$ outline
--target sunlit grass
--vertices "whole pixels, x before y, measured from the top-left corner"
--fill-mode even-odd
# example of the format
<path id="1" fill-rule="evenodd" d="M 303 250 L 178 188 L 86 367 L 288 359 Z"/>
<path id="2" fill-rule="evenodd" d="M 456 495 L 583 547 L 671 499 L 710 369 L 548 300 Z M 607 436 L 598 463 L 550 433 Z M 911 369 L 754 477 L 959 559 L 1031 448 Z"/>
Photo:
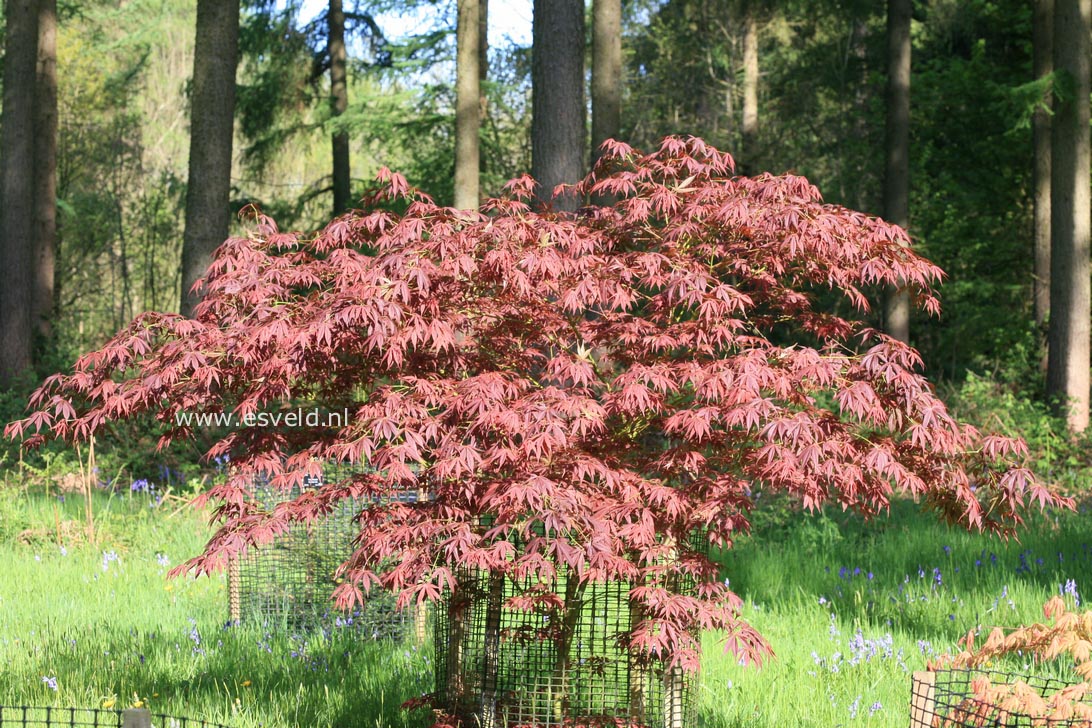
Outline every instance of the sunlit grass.
<path id="1" fill-rule="evenodd" d="M 301 634 L 274 628 L 256 629 L 228 626 L 224 577 L 166 580 L 167 570 L 200 551 L 208 534 L 204 515 L 169 504 L 151 507 L 149 498 L 96 495 L 94 541 L 88 541 L 83 505 L 72 498 L 10 492 L 0 503 L 0 705 L 29 704 L 126 707 L 139 699 L 159 712 L 204 718 L 237 726 L 427 726 L 431 716 L 401 712 L 399 704 L 432 688 L 431 646 L 375 641 L 360 633 L 336 628 Z M 1035 518 L 1017 543 L 951 530 L 909 503 L 898 503 L 892 515 L 866 524 L 850 515 L 788 515 L 776 508 L 757 514 L 757 534 L 720 558 L 733 588 L 746 598 L 745 616 L 768 638 L 777 656 L 760 669 L 741 666 L 722 650 L 717 634 L 706 635 L 703 668 L 697 690 L 701 723 L 712 727 L 901 726 L 907 724 L 910 673 L 978 624 L 1012 626 L 1042 619 L 1041 604 L 1071 578 L 1079 591 L 1092 577 L 1092 557 L 1081 514 Z"/>

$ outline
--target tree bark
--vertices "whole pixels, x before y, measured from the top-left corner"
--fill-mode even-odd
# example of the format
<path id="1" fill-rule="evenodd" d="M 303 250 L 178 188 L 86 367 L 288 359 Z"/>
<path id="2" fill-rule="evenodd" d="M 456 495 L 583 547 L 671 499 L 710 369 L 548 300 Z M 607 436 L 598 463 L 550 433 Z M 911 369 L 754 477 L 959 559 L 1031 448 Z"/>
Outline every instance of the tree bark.
<path id="1" fill-rule="evenodd" d="M 758 124 L 759 115 L 758 106 L 758 87 L 759 67 L 757 22 L 752 2 L 744 2 L 743 33 L 743 88 L 742 123 L 741 127 L 742 139 L 741 170 L 748 174 L 756 172 Z"/>
<path id="2" fill-rule="evenodd" d="M 583 0 L 533 0 L 532 88 L 532 175 L 539 184 L 538 195 L 542 201 L 551 201 L 555 186 L 562 183 L 576 183 L 584 172 L 586 135 L 583 65 L 585 30 Z M 574 210 L 581 202 L 569 193 L 555 202 L 559 209 Z"/>
<path id="3" fill-rule="evenodd" d="M 190 317 L 201 297 L 201 291 L 192 291 L 193 284 L 204 275 L 214 251 L 228 236 L 230 221 L 230 197 L 233 125 L 235 98 L 235 78 L 238 54 L 239 0 L 198 0 L 191 103 L 190 145 L 185 227 L 182 256 L 182 284 L 180 312 Z"/>
<path id="4" fill-rule="evenodd" d="M 912 0 L 887 0 L 887 33 L 888 71 L 886 97 L 884 201 L 884 219 L 907 229 L 909 222 L 909 144 L 911 45 L 910 33 Z M 889 292 L 886 310 L 886 330 L 889 335 L 903 342 L 909 342 L 910 299 L 906 289 L 897 289 Z"/>
<path id="5" fill-rule="evenodd" d="M 347 53 L 345 43 L 345 18 L 342 0 L 329 0 L 328 15 L 328 52 L 330 63 L 331 97 L 331 111 L 334 121 L 346 112 L 348 105 L 347 74 Z M 352 203 L 351 198 L 350 156 L 348 132 L 343 130 L 335 130 L 332 136 L 332 163 L 333 215 L 337 216 L 348 210 Z"/>
<path id="6" fill-rule="evenodd" d="M 621 0 L 594 0 L 593 13 L 593 58 L 591 88 L 592 94 L 592 164 L 601 156 L 601 146 L 606 140 L 619 138 L 620 130 L 622 57 L 621 36 Z"/>
<path id="7" fill-rule="evenodd" d="M 456 79 L 456 129 L 455 152 L 454 204 L 457 209 L 477 209 L 479 204 L 480 182 L 480 165 L 479 138 L 482 106 L 481 87 L 481 55 L 482 51 L 479 0 L 458 0 Z"/>
<path id="8" fill-rule="evenodd" d="M 39 0 L 38 24 L 37 85 L 35 98 L 34 177 L 35 209 L 33 251 L 33 322 L 42 338 L 50 337 L 54 300 L 54 289 L 57 236 L 57 139 L 58 125 L 56 43 L 57 29 L 56 0 Z"/>
<path id="9" fill-rule="evenodd" d="M 1050 303 L 1050 217 L 1051 179 L 1050 116 L 1048 110 L 1040 108 L 1034 112 L 1032 123 L 1034 159 L 1034 195 L 1033 199 L 1034 263 L 1033 295 L 1035 323 L 1041 328 L 1046 324 Z M 1036 80 L 1044 79 L 1053 72 L 1053 10 L 1054 0 L 1035 0 L 1033 20 L 1033 73 Z"/>
<path id="10" fill-rule="evenodd" d="M 1065 413 L 1070 430 L 1081 432 L 1087 428 L 1089 415 L 1090 321 L 1090 189 L 1089 106 L 1090 80 L 1089 35 L 1092 30 L 1092 0 L 1055 0 L 1054 14 L 1053 63 L 1065 93 L 1055 96 L 1051 135 L 1051 276 L 1047 387 L 1048 393 Z"/>
<path id="11" fill-rule="evenodd" d="M 479 10 L 479 79 L 482 85 L 487 80 L 488 76 L 488 0 L 478 0 Z M 482 86 L 482 92 L 483 114 L 485 101 L 484 88 Z"/>
<path id="12" fill-rule="evenodd" d="M 35 149 L 35 93 L 38 46 L 38 0 L 5 0 L 5 50 L 3 68 L 3 100 L 0 115 L 0 267 L 4 272 L 4 280 L 0 290 L 0 386 L 9 386 L 18 374 L 31 366 L 33 342 L 33 243 L 35 231 L 34 188 L 33 176 Z"/>

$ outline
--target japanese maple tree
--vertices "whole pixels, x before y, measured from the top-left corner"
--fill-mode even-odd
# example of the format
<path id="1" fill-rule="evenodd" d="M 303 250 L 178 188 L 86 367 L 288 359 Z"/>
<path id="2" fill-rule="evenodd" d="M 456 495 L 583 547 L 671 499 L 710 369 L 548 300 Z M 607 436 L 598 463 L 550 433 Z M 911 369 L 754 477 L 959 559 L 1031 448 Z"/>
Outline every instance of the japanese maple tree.
<path id="1" fill-rule="evenodd" d="M 32 413 L 6 430 L 33 445 L 46 437 L 85 441 L 113 420 L 151 413 L 171 428 L 163 440 L 194 435 L 176 423 L 176 413 L 228 410 L 241 415 L 307 404 L 352 412 L 353 421 L 337 428 L 239 428 L 218 439 L 206 456 L 231 455 L 235 474 L 206 495 L 218 504 L 219 531 L 187 568 L 202 573 L 353 496 L 377 503 L 361 512 L 356 548 L 344 564 L 336 598 L 350 606 L 378 585 L 397 591 L 402 604 L 440 598 L 466 567 L 549 583 L 559 568 L 584 580 L 627 580 L 642 612 L 630 647 L 691 670 L 699 665 L 698 629 L 724 628 L 737 655 L 760 660 L 769 648 L 739 616 L 739 602 L 693 543 L 694 532 L 721 546 L 747 531 L 752 488 L 796 494 L 808 508 L 831 502 L 872 514 L 884 511 L 894 493 L 911 493 L 965 526 L 1005 533 L 1019 523 L 1022 506 L 1057 502 L 1025 469 L 1022 442 L 983 434 L 954 420 L 920 372 L 917 352 L 863 323 L 868 291 L 899 283 L 913 288 L 917 304 L 935 315 L 939 305 L 931 290 L 942 272 L 910 250 L 904 230 L 862 213 L 823 203 L 815 187 L 796 176 L 735 177 L 731 158 L 696 139 L 669 138 L 650 155 L 613 142 L 592 174 L 566 193 L 618 202 L 565 214 L 535 206 L 528 176 L 509 182 L 504 195 L 470 212 L 441 207 L 390 172 L 364 210 L 336 219 L 313 238 L 278 231 L 271 219 L 258 218 L 253 234 L 224 242 L 206 275 L 206 297 L 192 320 L 164 313 L 143 314 L 102 348 L 81 358 L 71 374 L 50 376 L 32 398 Z M 253 474 L 262 473 L 284 488 L 329 462 L 368 463 L 373 469 L 310 491 L 267 512 L 246 498 Z M 407 503 L 388 496 L 405 489 L 428 491 L 429 498 Z M 670 587 L 682 576 L 699 586 L 684 593 Z"/>

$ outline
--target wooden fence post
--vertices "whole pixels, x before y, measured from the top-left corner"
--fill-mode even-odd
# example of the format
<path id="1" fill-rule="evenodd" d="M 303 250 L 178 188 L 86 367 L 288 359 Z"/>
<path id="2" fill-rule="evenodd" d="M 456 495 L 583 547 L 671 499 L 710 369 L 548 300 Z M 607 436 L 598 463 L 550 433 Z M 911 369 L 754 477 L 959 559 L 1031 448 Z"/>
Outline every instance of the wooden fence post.
<path id="1" fill-rule="evenodd" d="M 145 709 L 130 708 L 123 711 L 122 728 L 151 728 L 151 715 L 149 711 Z"/>
<path id="2" fill-rule="evenodd" d="M 910 717 L 910 728 L 932 728 L 935 715 L 935 701 L 934 694 L 936 673 L 929 671 L 917 671 L 912 674 L 912 687 Z"/>
<path id="3" fill-rule="evenodd" d="M 229 560 L 227 573 L 229 604 L 229 618 L 236 625 L 241 624 L 241 593 L 239 555 L 232 555 Z"/>

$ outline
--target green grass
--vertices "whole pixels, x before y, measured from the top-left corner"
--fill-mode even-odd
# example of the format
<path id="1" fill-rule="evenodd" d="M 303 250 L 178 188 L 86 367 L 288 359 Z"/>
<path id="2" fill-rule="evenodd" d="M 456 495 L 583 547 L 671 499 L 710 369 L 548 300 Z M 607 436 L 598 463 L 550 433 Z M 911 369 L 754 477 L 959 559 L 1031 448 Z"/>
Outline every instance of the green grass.
<path id="1" fill-rule="evenodd" d="M 67 532 L 82 515 L 82 505 L 70 499 L 53 510 L 56 499 L 39 496 L 15 497 L 9 491 L 0 515 L 0 705 L 30 704 L 127 707 L 139 698 L 155 712 L 204 718 L 237 726 L 427 726 L 424 716 L 405 714 L 399 704 L 428 690 L 432 681 L 430 650 L 360 639 L 349 630 L 293 635 L 277 629 L 229 628 L 224 577 L 166 580 L 167 570 L 199 552 L 208 533 L 199 514 L 184 511 L 169 517 L 169 507 L 150 508 L 148 497 L 96 499 L 97 543 L 70 542 L 63 552 L 56 542 L 56 522 Z M 56 692 L 43 683 L 43 677 L 56 677 Z"/>
<path id="2" fill-rule="evenodd" d="M 124 707 L 139 698 L 157 712 L 199 717 L 240 726 L 427 726 L 430 715 L 402 713 L 401 702 L 431 689 L 431 648 L 376 642 L 345 630 L 294 636 L 282 631 L 228 627 L 224 577 L 166 580 L 165 571 L 199 552 L 208 534 L 203 515 L 169 506 L 150 507 L 147 497 L 96 496 L 96 542 L 89 543 L 82 529 L 83 503 L 9 489 L 0 500 L 0 703 Z M 1082 588 L 1092 584 L 1092 558 L 1084 515 L 1035 517 L 1019 541 L 1006 542 L 949 529 L 907 503 L 897 503 L 890 517 L 863 524 L 854 516 L 830 513 L 807 517 L 774 507 L 756 513 L 756 535 L 719 557 L 734 589 L 746 599 L 745 616 L 769 639 L 777 657 L 760 669 L 739 665 L 724 652 L 716 634 L 707 635 L 698 695 L 702 725 L 720 728 L 804 726 L 903 726 L 907 723 L 910 672 L 921 668 L 930 653 L 947 651 L 972 626 L 1015 625 L 1041 619 L 1041 605 L 1069 578 Z M 56 677 L 56 692 L 43 683 L 43 677 Z"/>

